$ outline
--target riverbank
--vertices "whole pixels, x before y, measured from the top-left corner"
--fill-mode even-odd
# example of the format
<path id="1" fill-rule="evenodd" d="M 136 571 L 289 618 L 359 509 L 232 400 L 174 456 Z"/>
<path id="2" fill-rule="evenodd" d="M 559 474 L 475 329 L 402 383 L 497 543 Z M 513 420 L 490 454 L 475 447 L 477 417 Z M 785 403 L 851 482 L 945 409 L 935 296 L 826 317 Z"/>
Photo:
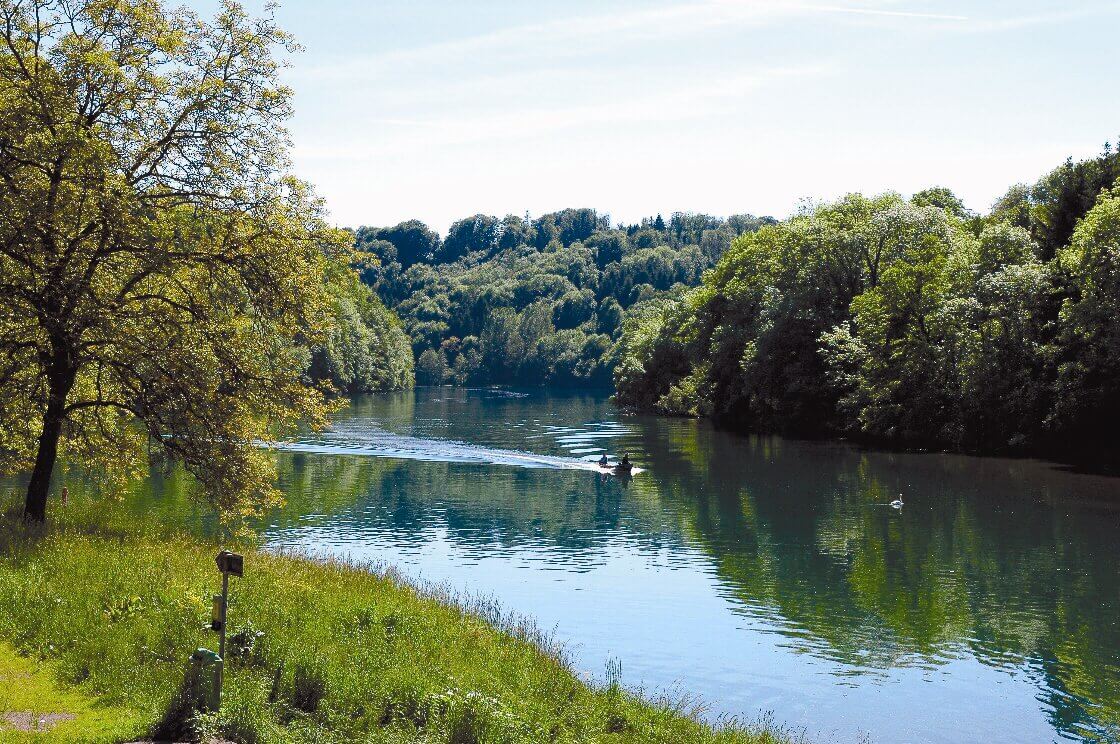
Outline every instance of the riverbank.
<path id="1" fill-rule="evenodd" d="M 617 687 L 596 688 L 580 680 L 566 661 L 562 649 L 529 623 L 482 601 L 459 603 L 434 591 L 412 588 L 392 573 L 368 566 L 247 550 L 245 577 L 231 580 L 230 631 L 232 638 L 222 711 L 217 715 L 190 717 L 176 703 L 188 656 L 196 647 L 217 647 L 216 635 L 204 629 L 219 579 L 213 560 L 218 545 L 156 525 L 131 523 L 113 508 L 74 504 L 55 511 L 48 527 L 25 528 L 14 509 L 5 510 L 0 523 L 0 638 L 32 663 L 40 660 L 64 689 L 96 700 L 96 706 L 121 711 L 113 724 L 76 732 L 72 721 L 57 729 L 59 740 L 122 741 L 146 737 L 221 737 L 240 742 L 304 741 L 449 742 L 718 742 L 730 744 L 785 741 L 779 732 L 736 726 L 713 728 L 698 721 L 685 704 L 644 700 Z"/>

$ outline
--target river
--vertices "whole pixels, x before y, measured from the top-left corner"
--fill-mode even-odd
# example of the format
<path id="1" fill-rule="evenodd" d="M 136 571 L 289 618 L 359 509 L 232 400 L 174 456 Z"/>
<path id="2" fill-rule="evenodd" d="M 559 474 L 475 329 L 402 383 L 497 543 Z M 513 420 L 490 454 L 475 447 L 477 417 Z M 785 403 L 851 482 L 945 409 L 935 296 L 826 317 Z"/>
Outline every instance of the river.
<path id="1" fill-rule="evenodd" d="M 280 482 L 289 503 L 259 524 L 267 546 L 389 562 L 409 576 L 496 598 L 509 610 L 528 615 L 568 644 L 579 671 L 602 680 L 607 662 L 621 663 L 623 684 L 650 694 L 688 695 L 705 703 L 707 717 L 771 718 L 817 741 L 926 742 L 1043 742 L 1064 740 L 1120 743 L 1120 479 L 1080 473 L 1033 461 L 868 451 L 852 445 L 733 435 L 699 421 L 621 414 L 603 395 L 424 388 L 411 393 L 360 398 L 335 417 L 331 431 L 293 443 L 279 456 Z M 600 474 L 591 462 L 602 453 L 629 454 L 644 471 L 627 480 Z M 140 490 L 148 508 L 170 502 L 176 479 L 152 479 Z"/>

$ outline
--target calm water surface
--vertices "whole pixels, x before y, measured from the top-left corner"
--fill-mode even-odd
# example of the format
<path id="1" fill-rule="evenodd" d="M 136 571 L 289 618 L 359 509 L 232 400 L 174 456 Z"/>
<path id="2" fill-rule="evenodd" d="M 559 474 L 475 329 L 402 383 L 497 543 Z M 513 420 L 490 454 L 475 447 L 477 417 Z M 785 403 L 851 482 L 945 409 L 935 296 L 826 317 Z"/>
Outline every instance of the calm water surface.
<path id="1" fill-rule="evenodd" d="M 268 545 L 391 562 L 411 576 L 498 598 L 507 608 L 530 615 L 570 644 L 579 669 L 601 680 L 607 659 L 621 660 L 624 684 L 652 691 L 691 692 L 709 703 L 709 712 L 753 719 L 767 712 L 815 740 L 1041 742 L 1065 740 L 1120 742 L 1120 479 L 1073 473 L 1040 463 L 940 455 L 874 453 L 843 444 L 742 437 L 717 431 L 703 422 L 622 415 L 601 396 L 429 388 L 395 396 L 362 398 L 336 417 L 332 431 L 295 444 L 281 458 L 281 484 L 290 502 L 262 525 Z M 589 464 L 602 453 L 629 453 L 644 471 L 626 482 L 600 474 Z M 901 494 L 906 505 L 898 511 L 887 504 Z"/>

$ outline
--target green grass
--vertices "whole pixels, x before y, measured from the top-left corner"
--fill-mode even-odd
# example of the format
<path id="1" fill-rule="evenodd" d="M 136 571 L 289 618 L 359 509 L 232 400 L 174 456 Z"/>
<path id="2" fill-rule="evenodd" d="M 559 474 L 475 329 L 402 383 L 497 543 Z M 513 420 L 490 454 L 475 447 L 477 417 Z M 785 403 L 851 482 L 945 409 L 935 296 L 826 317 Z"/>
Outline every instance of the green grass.
<path id="1" fill-rule="evenodd" d="M 101 742 L 117 742 L 140 724 L 131 711 L 105 706 L 97 699 L 76 688 L 59 683 L 56 664 L 49 662 L 36 662 L 18 655 L 9 644 L 0 643 L 0 713 L 10 712 L 31 713 L 37 716 L 48 714 L 63 714 L 74 718 L 57 723 L 43 732 L 35 731 L 25 732 L 0 722 L 0 742 L 34 742 L 49 739 L 60 741 L 83 740 Z"/>
<path id="2" fill-rule="evenodd" d="M 763 727 L 728 725 L 714 728 L 698 722 L 688 704 L 645 700 L 614 685 L 595 689 L 575 678 L 558 647 L 526 623 L 485 602 L 458 602 L 369 567 L 248 551 L 244 579 L 231 578 L 230 631 L 244 640 L 236 654 L 230 652 L 221 713 L 191 716 L 178 702 L 188 656 L 196 647 L 218 648 L 216 635 L 204 629 L 219 580 L 213 561 L 217 546 L 195 537 L 170 533 L 155 525 L 132 525 L 111 516 L 113 510 L 72 505 L 46 528 L 25 528 L 10 509 L 0 522 L 0 638 L 26 658 L 19 661 L 59 695 L 57 705 L 80 716 L 42 738 L 49 740 L 127 740 L 147 735 L 221 737 L 243 742 L 443 742 L 449 744 L 498 744 L 506 742 L 779 742 L 788 738 Z"/>

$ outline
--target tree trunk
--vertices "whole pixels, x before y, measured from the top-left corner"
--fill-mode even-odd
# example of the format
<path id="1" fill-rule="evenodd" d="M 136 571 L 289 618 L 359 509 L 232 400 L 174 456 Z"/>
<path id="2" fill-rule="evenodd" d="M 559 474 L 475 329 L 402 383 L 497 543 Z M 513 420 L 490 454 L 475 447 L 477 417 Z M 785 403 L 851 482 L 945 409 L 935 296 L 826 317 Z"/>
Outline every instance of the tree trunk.
<path id="1" fill-rule="evenodd" d="M 49 395 L 48 404 L 43 417 L 43 422 L 35 464 L 26 494 L 24 517 L 26 521 L 45 522 L 46 506 L 51 481 L 57 457 L 58 447 L 65 415 L 66 399 L 74 380 L 74 372 L 68 372 L 51 376 L 49 380 Z"/>

